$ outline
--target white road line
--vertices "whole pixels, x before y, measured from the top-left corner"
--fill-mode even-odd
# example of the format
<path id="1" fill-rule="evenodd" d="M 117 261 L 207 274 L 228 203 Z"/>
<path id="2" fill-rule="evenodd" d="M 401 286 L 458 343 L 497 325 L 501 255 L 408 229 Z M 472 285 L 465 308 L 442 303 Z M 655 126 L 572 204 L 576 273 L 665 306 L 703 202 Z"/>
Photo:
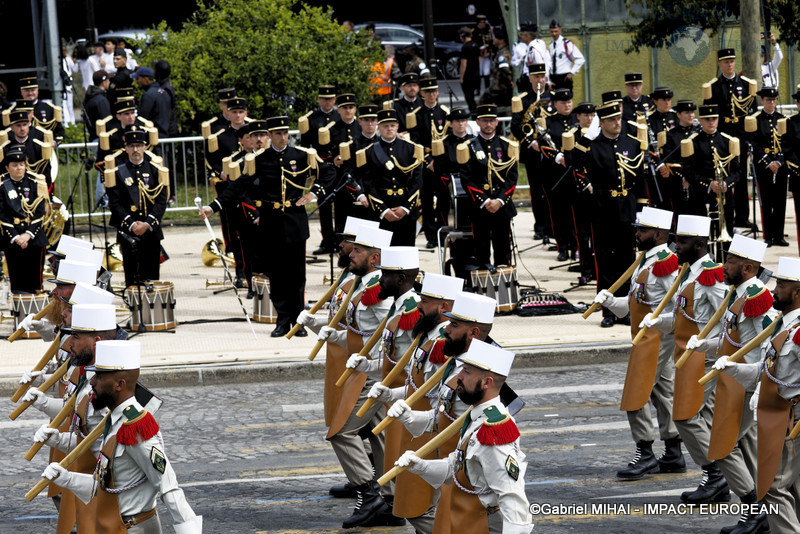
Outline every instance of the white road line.
<path id="1" fill-rule="evenodd" d="M 47 424 L 51 420 L 42 418 L 43 419 L 27 419 L 12 421 L 0 422 L 0 430 L 13 428 L 17 429 L 22 428 L 38 428 L 43 424 Z"/>
<path id="2" fill-rule="evenodd" d="M 620 499 L 627 498 L 650 497 L 663 497 L 680 496 L 683 491 L 693 491 L 697 487 L 688 487 L 690 488 L 685 488 L 637 493 L 625 494 L 599 497 L 594 497 L 591 499 Z"/>
<path id="3" fill-rule="evenodd" d="M 323 403 L 311 403 L 309 404 L 304 404 L 282 405 L 281 407 L 284 412 L 312 411 L 323 410 L 324 406 Z"/>
<path id="4" fill-rule="evenodd" d="M 298 480 L 319 479 L 339 477 L 342 475 L 342 471 L 328 474 L 304 475 L 254 478 L 247 478 L 225 479 L 209 481 L 204 481 L 181 483 L 181 487 L 197 487 L 221 485 L 241 484 L 248 483 L 264 483 L 288 481 Z"/>
<path id="5" fill-rule="evenodd" d="M 551 387 L 519 390 L 515 392 L 522 398 L 529 397 L 546 395 L 572 393 L 592 392 L 605 391 L 622 391 L 624 383 L 611 383 L 609 384 L 595 384 L 572 386 Z"/>
<path id="6" fill-rule="evenodd" d="M 618 421 L 614 422 L 589 424 L 564 426 L 560 427 L 534 428 L 525 428 L 520 431 L 521 435 L 530 435 L 552 433 L 585 432 L 590 431 L 622 430 L 630 428 L 628 421 Z M 653 419 L 654 425 L 657 425 L 657 420 Z"/>

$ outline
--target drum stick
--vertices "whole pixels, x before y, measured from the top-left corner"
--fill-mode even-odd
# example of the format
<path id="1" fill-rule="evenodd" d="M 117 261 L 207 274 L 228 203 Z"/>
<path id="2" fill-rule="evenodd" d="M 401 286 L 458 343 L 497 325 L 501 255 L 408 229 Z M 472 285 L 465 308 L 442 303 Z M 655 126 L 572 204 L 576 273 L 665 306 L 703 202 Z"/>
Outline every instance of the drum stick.
<path id="1" fill-rule="evenodd" d="M 110 415 L 110 410 L 93 430 L 85 437 L 83 441 L 76 446 L 59 464 L 63 468 L 67 469 L 103 434 L 106 422 Z M 29 502 L 51 483 L 51 479 L 43 478 L 24 496 Z"/>
<path id="2" fill-rule="evenodd" d="M 377 328 L 368 341 L 357 354 L 360 356 L 365 356 L 369 359 L 369 353 L 381 337 L 384 329 L 388 321 L 389 315 L 387 314 Z M 336 387 L 342 387 L 349 376 L 355 372 L 355 368 L 346 368 L 336 383 Z"/>
<path id="3" fill-rule="evenodd" d="M 48 390 L 57 383 L 60 378 L 67 372 L 70 363 L 67 359 L 38 389 L 39 391 L 44 392 Z M 10 419 L 14 420 L 31 405 L 34 401 L 25 401 L 16 407 L 9 415 Z"/>
<path id="4" fill-rule="evenodd" d="M 55 304 L 55 299 L 51 299 L 43 308 L 34 315 L 33 320 L 39 320 L 43 318 L 50 310 Z M 19 328 L 9 336 L 8 341 L 11 342 L 15 341 L 18 338 L 25 332 L 25 328 Z"/>
<path id="5" fill-rule="evenodd" d="M 242 301 L 235 283 L 228 268 L 225 258 L 225 254 L 220 254 L 219 257 L 224 268 L 225 273 L 232 286 L 237 299 L 255 339 L 258 340 L 258 339 L 248 313 Z M 216 241 L 215 234 L 207 217 L 204 217 L 204 221 L 213 241 Z M 194 202 L 198 209 L 202 211 L 202 201 L 200 197 L 195 197 Z"/>
<path id="6" fill-rule="evenodd" d="M 60 411 L 52 420 L 48 427 L 52 429 L 57 429 L 66 418 L 72 414 L 75 408 L 77 395 L 73 393 Z M 25 456 L 26 460 L 31 461 L 38 452 L 45 444 L 45 442 L 35 442 L 28 451 Z"/>
<path id="7" fill-rule="evenodd" d="M 706 338 L 713 328 L 720 320 L 726 310 L 728 309 L 729 303 L 734 293 L 735 286 L 731 285 L 728 294 L 709 321 L 697 336 L 698 341 Z M 677 369 L 681 368 L 693 353 L 695 349 L 689 349 L 687 348 L 675 365 Z"/>
<path id="8" fill-rule="evenodd" d="M 689 265 L 688 263 L 684 263 L 681 268 L 674 282 L 664 297 L 651 315 L 651 319 L 656 319 L 668 304 L 671 302 L 681 283 L 681 280 Z M 647 330 L 647 326 L 643 326 L 634 338 L 632 342 L 633 345 L 637 345 L 645 335 Z"/>
<path id="9" fill-rule="evenodd" d="M 608 288 L 609 292 L 613 293 L 616 291 L 630 279 L 635 269 L 640 263 L 645 252 L 643 250 L 631 265 L 620 277 L 617 281 Z M 582 315 L 583 319 L 586 319 L 600 307 L 600 304 L 594 302 Z"/>
<path id="10" fill-rule="evenodd" d="M 57 335 L 38 363 L 33 367 L 32 372 L 41 371 L 57 352 L 61 344 L 61 339 Z M 26 382 L 28 383 L 21 384 L 11 398 L 12 402 L 17 402 L 20 398 L 30 386 L 31 382 Z"/>
<path id="11" fill-rule="evenodd" d="M 335 281 L 325 293 L 310 309 L 308 313 L 312 315 L 316 313 L 323 305 L 326 302 L 332 297 L 338 285 Z M 304 326 L 298 323 L 294 325 L 290 331 L 285 335 L 286 339 L 290 339 Z M 340 280 L 346 272 L 344 269 L 337 280 Z"/>
<path id="12" fill-rule="evenodd" d="M 433 438 L 414 452 L 414 455 L 420 458 L 427 456 L 435 450 L 445 444 L 449 439 L 460 431 L 466 418 L 470 413 L 473 407 L 469 407 L 464 413 Z M 397 476 L 409 467 L 405 467 L 395 466 L 378 479 L 378 484 L 382 486 Z"/>
<path id="13" fill-rule="evenodd" d="M 448 358 L 448 360 L 422 385 L 404 401 L 410 406 L 413 405 L 424 396 L 436 385 L 440 382 L 443 377 L 447 364 L 452 358 Z M 386 416 L 379 424 L 375 426 L 372 432 L 376 436 L 380 434 L 389 424 L 395 420 L 395 417 Z"/>
<path id="14" fill-rule="evenodd" d="M 381 383 L 384 386 L 389 387 L 392 382 L 402 373 L 409 361 L 414 351 L 417 347 L 423 334 L 421 332 L 413 341 L 408 349 L 384 378 Z M 359 417 L 363 417 L 367 410 L 375 403 L 377 399 L 373 397 L 369 397 L 356 414 Z"/>
<path id="15" fill-rule="evenodd" d="M 343 319 L 352 296 L 361 278 L 357 277 L 354 281 L 348 293 L 342 301 L 340 306 L 334 316 L 330 321 L 328 325 L 329 328 L 335 328 L 339 323 Z M 309 355 L 308 359 L 313 361 L 316 356 L 326 341 L 318 340 Z"/>
<path id="16" fill-rule="evenodd" d="M 738 362 L 742 360 L 746 354 L 758 346 L 772 335 L 778 324 L 779 320 L 784 315 L 781 313 L 774 319 L 773 323 L 739 349 L 734 353 L 728 357 L 728 361 L 733 362 Z M 704 385 L 722 372 L 717 369 L 713 369 L 697 381 L 699 384 Z"/>

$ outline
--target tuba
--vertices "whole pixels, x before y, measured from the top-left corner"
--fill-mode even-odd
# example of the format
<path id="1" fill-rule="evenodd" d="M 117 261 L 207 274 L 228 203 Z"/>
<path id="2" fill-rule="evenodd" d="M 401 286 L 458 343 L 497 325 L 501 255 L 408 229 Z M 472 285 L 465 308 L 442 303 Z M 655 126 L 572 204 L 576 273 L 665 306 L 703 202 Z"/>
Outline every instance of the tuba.
<path id="1" fill-rule="evenodd" d="M 42 224 L 42 228 L 47 236 L 48 242 L 51 247 L 56 245 L 60 239 L 66 223 L 69 218 L 69 213 L 59 198 L 54 196 L 52 201 L 49 206 Z"/>
<path id="2" fill-rule="evenodd" d="M 224 245 L 221 239 L 209 240 L 204 246 L 201 252 L 201 259 L 204 265 L 210 267 L 216 266 L 220 261 L 220 257 L 222 254 L 222 249 Z M 235 260 L 232 254 L 230 253 L 225 254 L 225 261 L 230 266 L 235 266 Z"/>
<path id="3" fill-rule="evenodd" d="M 106 270 L 113 272 L 118 272 L 122 270 L 123 266 L 123 260 L 119 243 L 112 243 L 107 246 L 103 261 L 103 265 Z"/>

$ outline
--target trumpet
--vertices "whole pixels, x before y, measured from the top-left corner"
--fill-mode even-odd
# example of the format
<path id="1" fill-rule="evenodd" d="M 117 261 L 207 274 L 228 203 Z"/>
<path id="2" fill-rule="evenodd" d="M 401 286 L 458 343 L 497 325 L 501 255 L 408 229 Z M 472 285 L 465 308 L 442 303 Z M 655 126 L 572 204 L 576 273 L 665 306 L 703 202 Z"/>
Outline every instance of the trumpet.
<path id="1" fill-rule="evenodd" d="M 230 285 L 228 281 L 224 279 L 218 279 L 212 280 L 206 279 L 205 282 L 205 288 L 216 287 L 220 287 L 228 285 Z"/>

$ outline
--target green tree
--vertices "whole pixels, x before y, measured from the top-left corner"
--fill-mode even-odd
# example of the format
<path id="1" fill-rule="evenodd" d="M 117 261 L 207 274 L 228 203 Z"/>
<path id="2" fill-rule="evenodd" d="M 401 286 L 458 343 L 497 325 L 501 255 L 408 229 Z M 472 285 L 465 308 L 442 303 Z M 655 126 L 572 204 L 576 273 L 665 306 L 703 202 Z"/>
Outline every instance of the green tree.
<path id="1" fill-rule="evenodd" d="M 183 132 L 199 132 L 199 123 L 218 113 L 217 90 L 223 87 L 236 87 L 238 94 L 248 99 L 248 115 L 257 119 L 287 113 L 294 119 L 316 105 L 317 86 L 321 84 L 336 84 L 340 92 L 352 92 L 366 101 L 370 64 L 385 59 L 380 46 L 363 34 L 346 34 L 327 9 L 312 7 L 289 0 L 219 0 L 207 3 L 198 0 L 198 9 L 180 30 L 170 30 L 164 21 L 148 32 L 151 40 L 140 62 L 146 65 L 165 58 L 172 66 L 171 79 L 176 91 L 179 120 Z"/>

